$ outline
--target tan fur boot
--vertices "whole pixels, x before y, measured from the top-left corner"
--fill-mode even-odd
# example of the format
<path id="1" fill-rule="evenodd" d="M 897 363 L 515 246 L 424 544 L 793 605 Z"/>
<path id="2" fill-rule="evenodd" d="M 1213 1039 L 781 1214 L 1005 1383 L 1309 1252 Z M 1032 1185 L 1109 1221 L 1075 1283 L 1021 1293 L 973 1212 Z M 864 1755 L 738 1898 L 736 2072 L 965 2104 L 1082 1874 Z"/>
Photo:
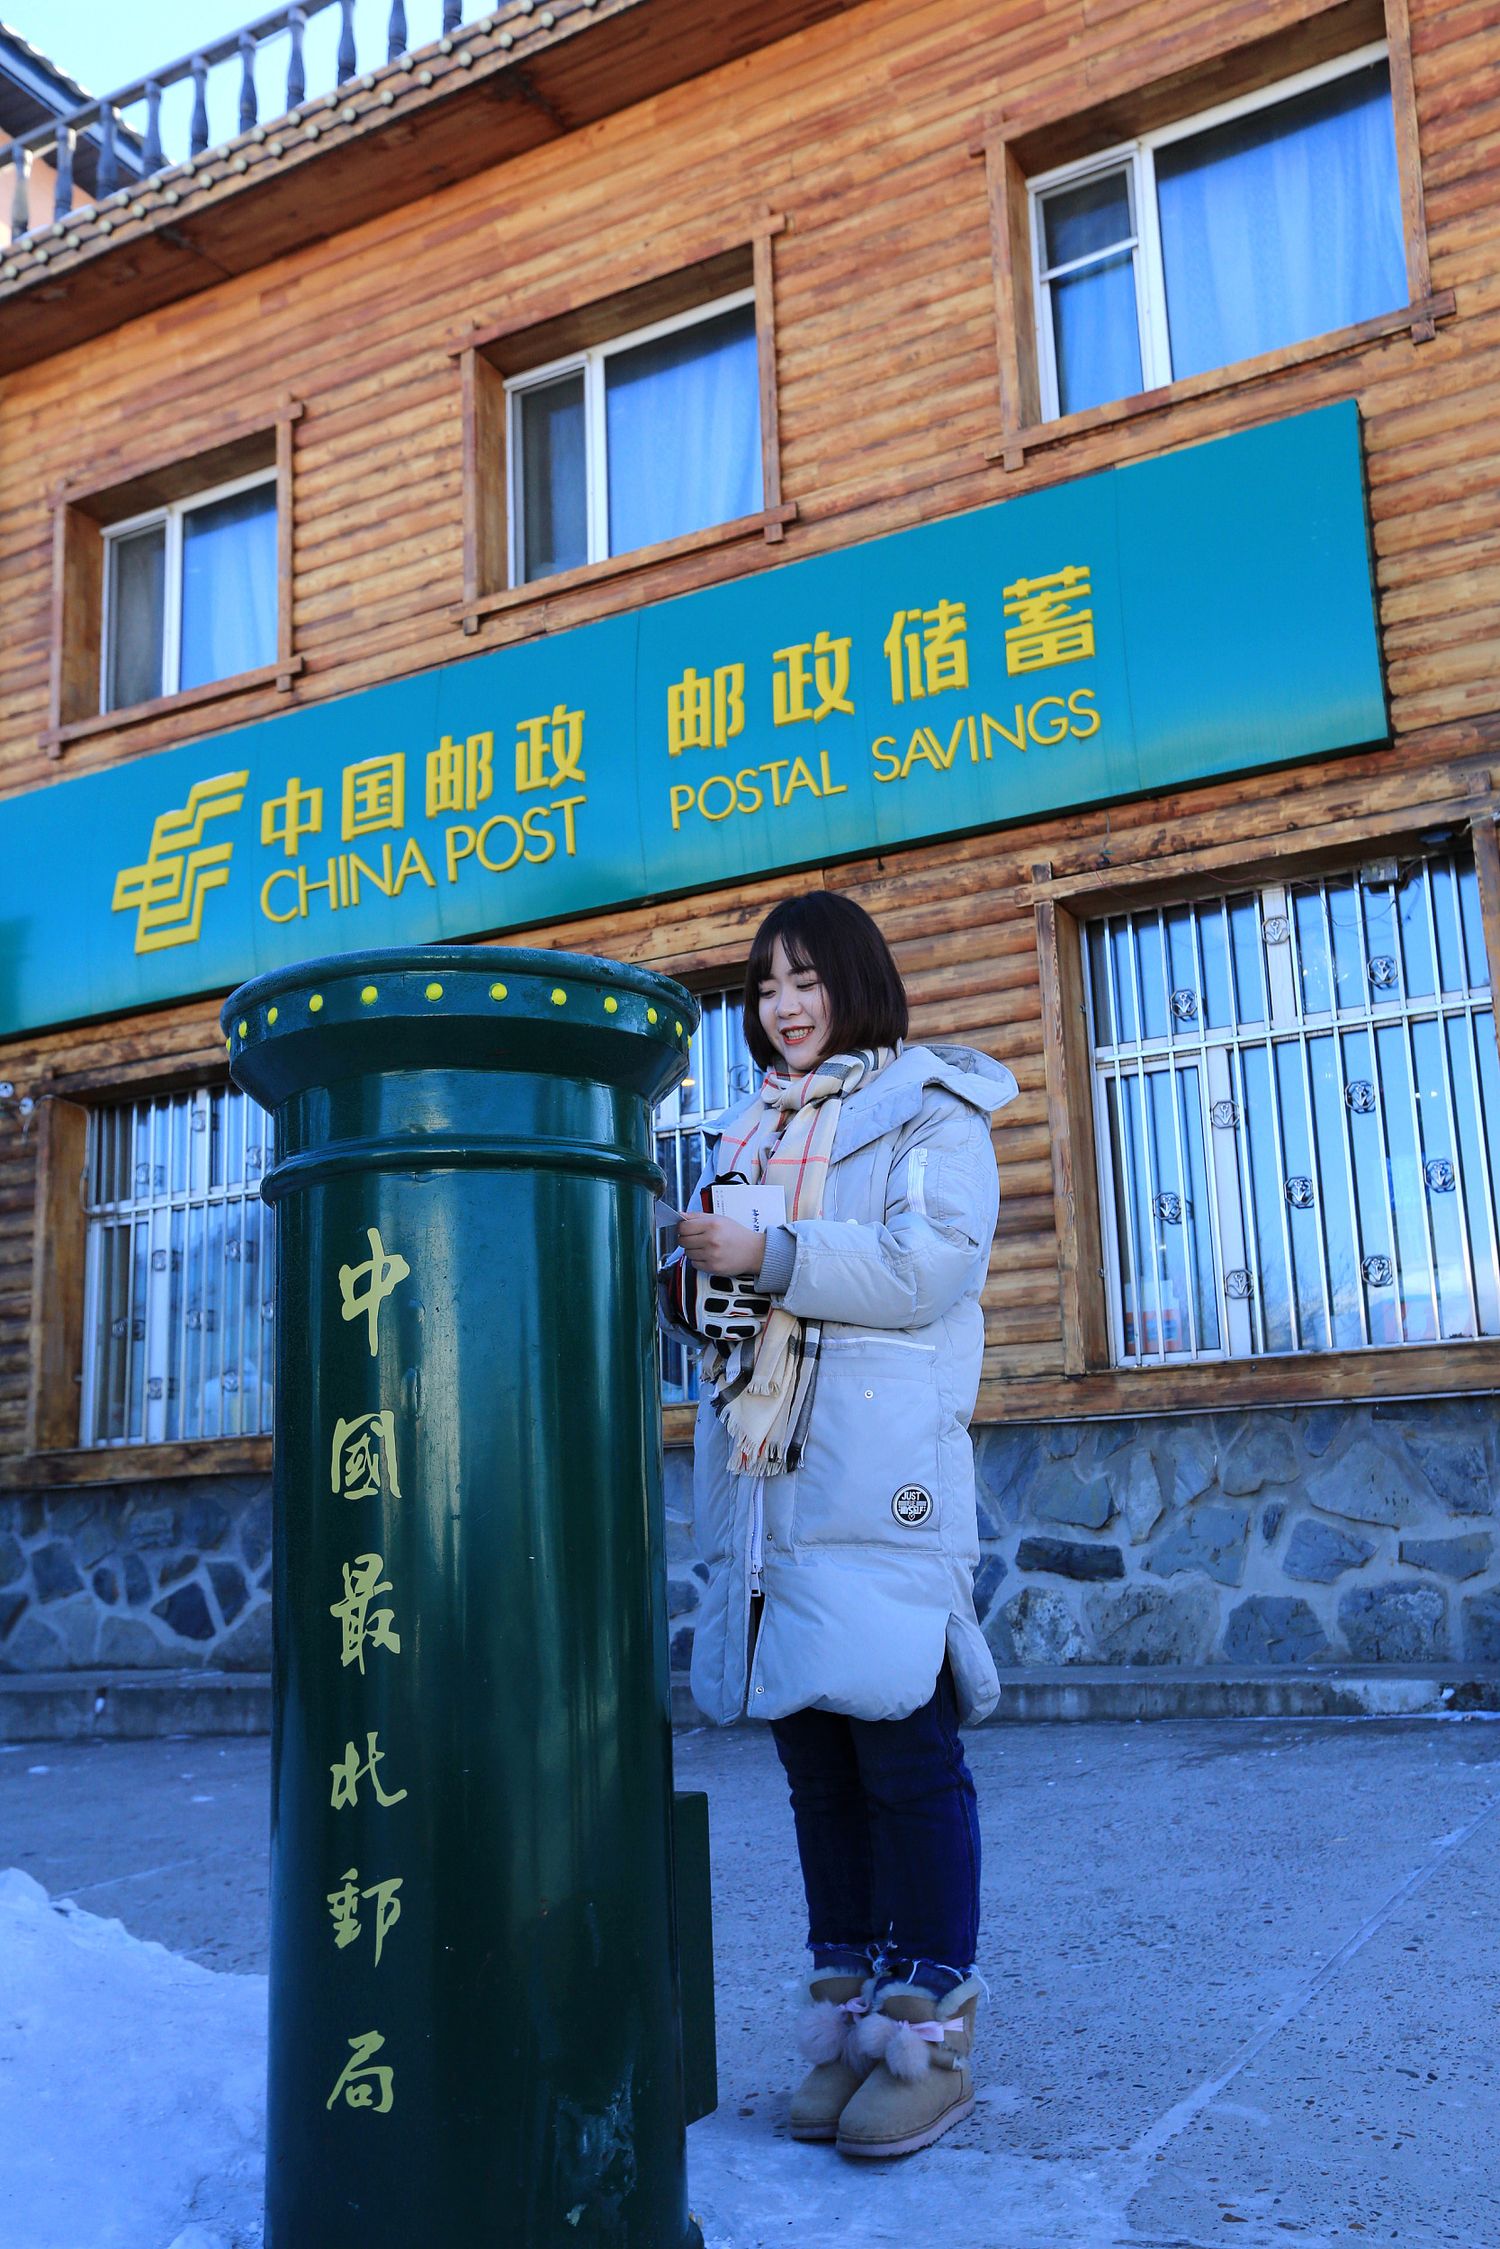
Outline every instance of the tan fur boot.
<path id="1" fill-rule="evenodd" d="M 873 2060 L 851 2055 L 852 2040 L 863 2016 L 850 2008 L 868 1990 L 868 1979 L 856 1974 L 823 1971 L 812 1976 L 807 1987 L 808 2002 L 798 2027 L 798 2045 L 812 2068 L 791 2098 L 790 2133 L 795 2140 L 831 2141 L 836 2139 L 841 2111 L 874 2065 Z"/>
<path id="2" fill-rule="evenodd" d="M 974 2109 L 974 2090 L 969 2058 L 981 1984 L 970 1978 L 941 1999 L 913 1984 L 888 1984 L 876 1998 L 873 2011 L 858 2026 L 854 2041 L 861 2054 L 876 2065 L 842 2110 L 836 2133 L 839 2153 L 876 2159 L 902 2155 L 929 2145 Z"/>

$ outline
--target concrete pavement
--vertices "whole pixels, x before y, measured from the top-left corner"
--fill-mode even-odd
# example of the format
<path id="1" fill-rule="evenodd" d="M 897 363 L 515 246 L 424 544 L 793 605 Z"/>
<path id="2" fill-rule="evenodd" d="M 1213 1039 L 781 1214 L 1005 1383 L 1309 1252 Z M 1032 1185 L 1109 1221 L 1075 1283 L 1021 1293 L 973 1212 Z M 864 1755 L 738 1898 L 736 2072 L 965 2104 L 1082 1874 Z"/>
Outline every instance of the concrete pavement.
<path id="1" fill-rule="evenodd" d="M 721 2108 L 690 2135 L 691 2187 L 710 2242 L 731 2249 L 835 2240 L 851 2249 L 923 2235 L 950 2249 L 1287 2249 L 1394 2242 L 1401 2249 L 1500 2249 L 1496 1929 L 1500 1922 L 1500 1724 L 1470 1719 L 1239 1720 L 989 1727 L 970 1737 L 986 1832 L 984 1968 L 994 1999 L 981 2020 L 979 2108 L 939 2147 L 902 2165 L 854 2166 L 784 2136 L 801 1912 L 783 1783 L 768 1739 L 757 1728 L 678 1735 L 679 1784 L 708 1790 L 713 1821 Z M 12 1745 L 0 1751 L 0 1856 L 60 1893 L 221 1970 L 265 1967 L 267 1745 L 262 1738 Z"/>

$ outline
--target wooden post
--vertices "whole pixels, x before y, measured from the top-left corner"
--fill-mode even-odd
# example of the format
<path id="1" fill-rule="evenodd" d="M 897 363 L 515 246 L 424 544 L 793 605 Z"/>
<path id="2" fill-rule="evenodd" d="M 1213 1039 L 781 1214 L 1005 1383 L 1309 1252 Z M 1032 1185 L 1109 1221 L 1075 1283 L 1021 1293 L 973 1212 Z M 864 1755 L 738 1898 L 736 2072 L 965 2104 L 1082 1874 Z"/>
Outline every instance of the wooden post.
<path id="1" fill-rule="evenodd" d="M 508 580 L 506 443 L 507 421 L 504 378 L 483 353 L 471 346 L 460 353 L 463 438 L 463 576 L 464 630 L 472 633 L 479 625 L 471 607 L 489 594 L 503 590 Z"/>
<path id="2" fill-rule="evenodd" d="M 12 145 L 13 180 L 12 197 L 11 232 L 12 241 L 18 240 L 30 232 L 29 205 L 29 175 L 31 151 L 18 142 Z"/>
<path id="3" fill-rule="evenodd" d="M 1412 64 L 1408 0 L 1385 0 L 1385 17 L 1391 83 L 1392 113 L 1398 168 L 1409 297 L 1414 307 L 1431 296 L 1431 276 Z M 1414 342 L 1433 340 L 1437 329 L 1431 316 L 1413 320 L 1410 333 Z"/>
<path id="4" fill-rule="evenodd" d="M 294 472 L 294 431 L 304 411 L 301 402 L 286 396 L 281 402 L 276 423 L 277 591 L 278 595 L 277 686 L 283 692 L 289 691 L 299 665 L 294 659 L 295 511 Z"/>
<path id="5" fill-rule="evenodd" d="M 66 1449 L 79 1444 L 80 1394 L 77 1381 L 82 1365 L 85 1243 L 84 1190 L 88 1113 L 81 1105 L 54 1097 L 44 1097 L 38 1105 L 37 1196 L 29 1343 L 30 1378 L 27 1409 L 26 1449 L 29 1453 Z"/>
<path id="6" fill-rule="evenodd" d="M 753 238 L 755 309 L 759 383 L 763 487 L 762 506 L 768 513 L 781 507 L 781 493 L 773 241 L 787 223 L 782 217 L 769 214 Z M 768 544 L 784 538 L 784 521 L 768 519 L 763 533 Z"/>
<path id="7" fill-rule="evenodd" d="M 190 130 L 190 155 L 197 156 L 207 148 L 209 133 L 206 97 L 207 60 L 200 55 L 193 58 L 191 70 L 195 90 Z"/>
<path id="8" fill-rule="evenodd" d="M 1000 132 L 991 132 L 970 146 L 970 154 L 985 161 L 995 307 L 995 329 L 1002 437 L 993 453 L 1009 471 L 1021 468 L 1026 457 L 1022 434 L 1040 421 L 1040 399 L 1037 378 L 1028 206 L 1025 176 L 1012 148 Z"/>
<path id="9" fill-rule="evenodd" d="M 75 133 L 71 125 L 59 124 L 54 151 L 55 178 L 53 214 L 55 223 L 61 221 L 72 208 L 74 189 L 74 165 Z"/>
<path id="10" fill-rule="evenodd" d="M 157 81 L 148 81 L 145 90 L 147 105 L 147 121 L 143 144 L 143 171 L 149 175 L 161 169 L 163 162 L 163 152 L 160 134 L 160 110 L 163 86 Z"/>
<path id="11" fill-rule="evenodd" d="M 1500 842 L 1494 809 L 1487 808 L 1474 818 L 1471 826 L 1481 909 L 1481 918 L 1491 987 L 1500 991 Z"/>
<path id="12" fill-rule="evenodd" d="M 1072 916 L 1048 898 L 1035 907 L 1042 1009 L 1044 1058 L 1058 1250 L 1058 1272 L 1065 1373 L 1075 1375 L 1108 1367 L 1109 1348 L 1100 1265 L 1100 1219 L 1079 933 Z"/>
<path id="13" fill-rule="evenodd" d="M 304 101 L 306 88 L 303 43 L 306 19 L 303 10 L 294 7 L 288 15 L 289 45 L 286 105 L 289 112 L 298 108 Z"/>
<path id="14" fill-rule="evenodd" d="M 254 71 L 256 48 L 254 38 L 247 32 L 243 32 L 239 41 L 241 64 L 241 82 L 238 116 L 240 133 L 247 133 L 257 123 L 258 105 Z"/>

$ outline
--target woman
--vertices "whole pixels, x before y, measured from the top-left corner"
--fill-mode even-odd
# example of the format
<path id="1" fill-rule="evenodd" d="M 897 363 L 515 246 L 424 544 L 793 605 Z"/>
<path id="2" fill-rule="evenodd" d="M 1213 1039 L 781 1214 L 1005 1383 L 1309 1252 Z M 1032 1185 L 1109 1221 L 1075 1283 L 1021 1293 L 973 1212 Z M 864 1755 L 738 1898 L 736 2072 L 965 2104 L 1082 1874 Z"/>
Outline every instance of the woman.
<path id="1" fill-rule="evenodd" d="M 757 931 L 745 980 L 745 1029 L 751 1053 L 767 1073 L 761 1090 L 725 1123 L 707 1185 L 732 1177 L 785 1192 L 786 1222 L 758 1232 L 693 1200 L 667 1294 L 677 1322 L 706 1344 L 695 1448 L 695 1533 L 708 1574 L 694 1639 L 692 1693 L 712 1719 L 767 1718 L 787 1773 L 807 1902 L 813 1967 L 803 2045 L 814 2066 L 791 2104 L 794 2137 L 833 2140 L 848 2155 L 887 2156 L 925 2146 L 971 2110 L 980 1834 L 957 1726 L 992 1710 L 999 1686 L 971 1598 L 977 1542 L 970 1421 L 984 1346 L 980 1301 L 999 1201 L 989 1118 L 1017 1089 L 1004 1067 L 969 1048 L 905 1046 L 909 1009 L 899 973 L 876 924 L 849 898 L 821 891 L 780 904 Z"/>

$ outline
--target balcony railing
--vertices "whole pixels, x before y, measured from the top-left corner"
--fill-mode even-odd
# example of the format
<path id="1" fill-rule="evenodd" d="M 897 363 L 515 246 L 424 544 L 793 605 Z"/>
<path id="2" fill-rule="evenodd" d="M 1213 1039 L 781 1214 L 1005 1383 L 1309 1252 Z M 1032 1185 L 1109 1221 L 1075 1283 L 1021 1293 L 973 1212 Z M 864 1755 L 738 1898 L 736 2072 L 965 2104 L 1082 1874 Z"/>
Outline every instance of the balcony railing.
<path id="1" fill-rule="evenodd" d="M 407 0 L 302 0 L 277 9 L 106 96 L 95 98 L 15 139 L 11 146 L 13 242 L 154 175 L 196 159 L 232 138 L 292 114 L 378 63 L 396 62 L 415 45 L 450 36 L 468 21 L 492 19 L 463 0 L 410 0 L 415 41 L 409 36 Z M 80 206 L 74 154 L 84 135 L 97 149 L 93 197 Z M 53 166 L 52 211 L 31 211 L 32 170 L 39 161 Z M 338 21 L 314 22 L 336 8 Z M 533 0 L 518 0 L 524 14 Z"/>

